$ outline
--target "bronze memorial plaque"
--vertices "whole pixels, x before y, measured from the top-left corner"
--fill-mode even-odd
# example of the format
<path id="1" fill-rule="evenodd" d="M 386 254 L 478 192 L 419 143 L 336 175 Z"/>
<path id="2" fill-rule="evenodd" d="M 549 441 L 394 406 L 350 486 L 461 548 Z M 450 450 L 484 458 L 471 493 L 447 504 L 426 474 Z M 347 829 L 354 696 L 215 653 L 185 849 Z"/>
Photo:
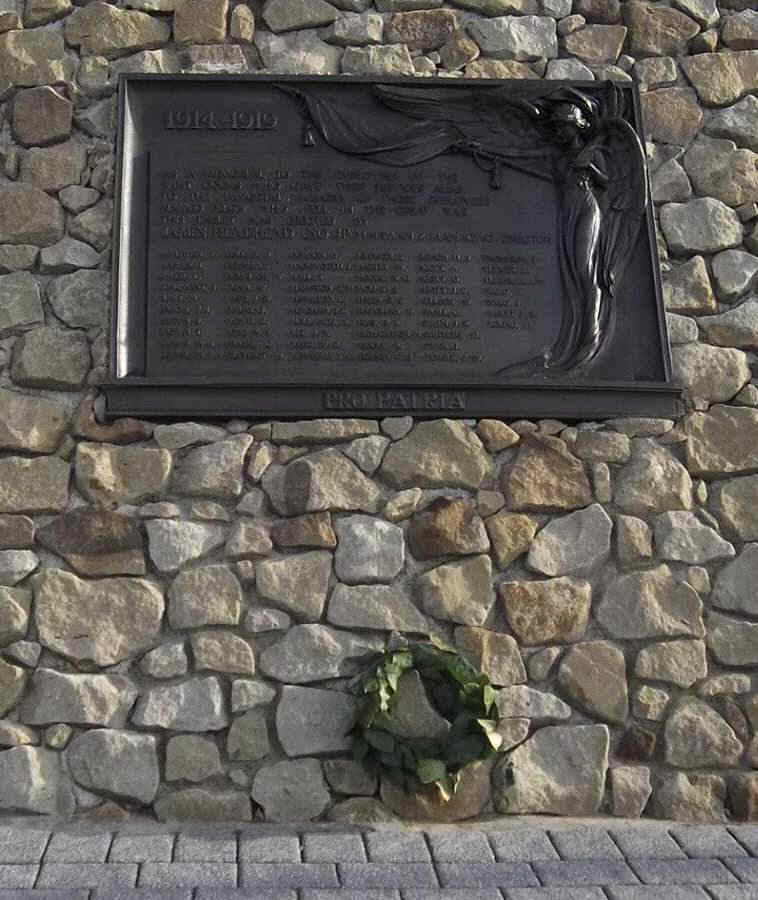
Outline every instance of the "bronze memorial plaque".
<path id="1" fill-rule="evenodd" d="M 632 84 L 478 80 L 191 76 L 127 76 L 121 79 L 111 376 L 105 387 L 109 415 L 202 416 L 417 415 L 590 418 L 614 415 L 673 415 L 680 393 L 670 382 L 670 364 L 636 91 Z"/>

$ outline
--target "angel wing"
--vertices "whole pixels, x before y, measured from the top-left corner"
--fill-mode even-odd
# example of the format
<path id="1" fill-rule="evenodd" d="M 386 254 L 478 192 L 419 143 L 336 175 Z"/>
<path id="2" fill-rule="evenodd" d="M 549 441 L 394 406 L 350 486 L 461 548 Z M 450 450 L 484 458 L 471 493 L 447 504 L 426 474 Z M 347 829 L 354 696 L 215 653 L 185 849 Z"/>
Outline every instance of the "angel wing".
<path id="1" fill-rule="evenodd" d="M 619 116 L 604 120 L 603 126 L 604 136 L 603 145 L 608 177 L 608 182 L 603 199 L 603 228 L 600 235 L 599 266 L 601 285 L 610 296 L 614 295 L 615 287 L 621 280 L 637 240 L 641 224 L 647 207 L 648 197 L 647 174 L 644 151 L 638 135 L 629 123 Z"/>

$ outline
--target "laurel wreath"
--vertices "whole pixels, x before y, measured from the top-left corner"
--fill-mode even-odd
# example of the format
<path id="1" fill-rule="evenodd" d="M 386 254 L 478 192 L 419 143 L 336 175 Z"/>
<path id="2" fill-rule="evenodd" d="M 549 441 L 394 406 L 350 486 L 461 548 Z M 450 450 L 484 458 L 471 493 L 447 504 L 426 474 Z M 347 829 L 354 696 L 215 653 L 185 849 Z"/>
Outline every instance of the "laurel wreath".
<path id="1" fill-rule="evenodd" d="M 414 792 L 421 785 L 434 784 L 447 802 L 457 790 L 461 770 L 471 762 L 487 759 L 496 754 L 502 743 L 502 736 L 498 731 L 499 717 L 494 706 L 496 692 L 488 678 L 452 649 L 427 642 L 418 642 L 384 653 L 360 678 L 360 691 L 365 695 L 354 730 L 354 757 L 371 772 L 380 772 L 408 792 Z M 414 669 L 418 672 L 430 701 L 440 714 L 451 722 L 451 728 L 444 739 L 420 738 L 400 738 L 385 729 L 386 718 L 392 711 L 393 700 L 401 675 Z"/>

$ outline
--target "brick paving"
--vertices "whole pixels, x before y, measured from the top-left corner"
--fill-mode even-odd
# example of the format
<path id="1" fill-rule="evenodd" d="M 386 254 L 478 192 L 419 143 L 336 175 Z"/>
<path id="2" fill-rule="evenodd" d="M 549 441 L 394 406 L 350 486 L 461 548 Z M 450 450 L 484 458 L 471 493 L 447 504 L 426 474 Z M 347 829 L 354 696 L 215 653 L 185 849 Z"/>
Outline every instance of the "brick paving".
<path id="1" fill-rule="evenodd" d="M 44 820 L 24 820 L 0 826 L 0 900 L 758 900 L 758 825 L 689 826 L 673 823 L 596 820 L 572 821 L 500 819 L 471 826 L 435 826 L 400 830 L 388 827 L 310 826 L 172 827 L 145 822 L 117 828 L 46 824 Z"/>

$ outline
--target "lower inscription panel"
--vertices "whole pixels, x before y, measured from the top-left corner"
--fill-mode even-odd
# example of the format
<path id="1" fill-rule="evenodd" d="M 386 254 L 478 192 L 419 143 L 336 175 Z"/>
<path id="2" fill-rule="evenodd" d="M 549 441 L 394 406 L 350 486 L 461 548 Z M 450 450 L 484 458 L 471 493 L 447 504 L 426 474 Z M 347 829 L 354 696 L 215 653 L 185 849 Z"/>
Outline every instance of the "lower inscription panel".
<path id="1" fill-rule="evenodd" d="M 256 79 L 128 77 L 121 84 L 119 232 L 113 335 L 114 377 L 105 388 L 109 413 L 163 415 L 342 415 L 411 411 L 419 415 L 555 415 L 581 417 L 630 413 L 672 414 L 678 392 L 668 384 L 669 364 L 644 181 L 627 189 L 645 192 L 624 215 L 637 220 L 627 247 L 609 246 L 615 198 L 599 163 L 613 151 L 628 165 L 636 109 L 631 91 L 614 91 L 625 105 L 596 148 L 576 130 L 560 137 L 558 127 L 587 101 L 586 118 L 610 92 L 547 94 L 550 83 L 442 83 Z"/>

